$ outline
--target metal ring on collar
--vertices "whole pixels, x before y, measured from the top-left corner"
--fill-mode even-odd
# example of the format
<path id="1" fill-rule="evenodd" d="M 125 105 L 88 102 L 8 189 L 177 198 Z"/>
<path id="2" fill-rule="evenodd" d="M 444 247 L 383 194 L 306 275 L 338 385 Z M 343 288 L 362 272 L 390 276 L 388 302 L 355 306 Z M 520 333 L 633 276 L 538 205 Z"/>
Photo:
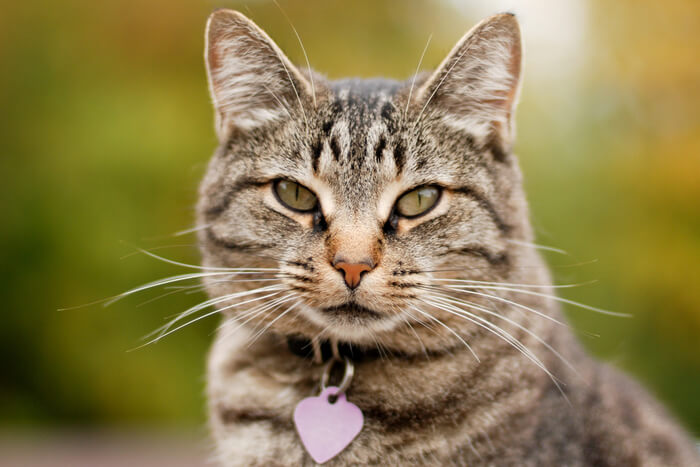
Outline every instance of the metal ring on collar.
<path id="1" fill-rule="evenodd" d="M 321 389 L 322 391 L 326 389 L 328 385 L 328 381 L 330 377 L 331 370 L 336 362 L 340 362 L 344 363 L 344 372 L 343 377 L 338 387 L 337 395 L 343 394 L 347 389 L 351 383 L 354 373 L 354 366 L 351 360 L 346 357 L 342 357 L 342 360 L 333 358 L 325 366 L 322 374 L 321 383 Z"/>

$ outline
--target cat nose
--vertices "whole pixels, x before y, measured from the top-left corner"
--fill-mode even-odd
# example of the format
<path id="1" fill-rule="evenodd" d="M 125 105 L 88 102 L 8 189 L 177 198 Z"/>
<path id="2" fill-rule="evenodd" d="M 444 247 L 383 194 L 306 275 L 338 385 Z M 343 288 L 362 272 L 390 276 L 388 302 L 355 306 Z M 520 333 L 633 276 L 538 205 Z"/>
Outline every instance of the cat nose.
<path id="1" fill-rule="evenodd" d="M 333 262 L 333 267 L 344 275 L 344 279 L 347 285 L 350 289 L 354 289 L 358 287 L 364 274 L 374 269 L 374 265 L 372 261 L 368 259 L 357 263 L 351 263 L 341 258 L 336 258 Z"/>

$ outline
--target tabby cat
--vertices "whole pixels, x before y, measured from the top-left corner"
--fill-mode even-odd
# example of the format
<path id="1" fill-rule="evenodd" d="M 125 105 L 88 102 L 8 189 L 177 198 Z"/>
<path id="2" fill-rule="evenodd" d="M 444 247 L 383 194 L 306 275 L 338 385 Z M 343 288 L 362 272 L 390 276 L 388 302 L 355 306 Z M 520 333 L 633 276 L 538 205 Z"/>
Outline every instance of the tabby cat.
<path id="1" fill-rule="evenodd" d="M 364 428 L 328 465 L 700 465 L 693 443 L 663 409 L 633 381 L 586 355 L 564 323 L 547 271 L 534 246 L 517 158 L 511 151 L 514 138 L 513 115 L 520 87 L 522 54 L 519 27 L 513 14 L 500 14 L 484 20 L 463 37 L 433 73 L 421 73 L 404 82 L 380 79 L 329 81 L 312 71 L 295 67 L 261 28 L 236 11 L 216 10 L 208 20 L 205 56 L 219 143 L 201 186 L 198 214 L 199 236 L 207 291 L 224 320 L 210 354 L 208 373 L 209 419 L 221 465 L 315 465 L 294 426 L 294 407 L 304 398 L 318 395 L 324 361 L 349 359 L 356 371 L 345 394 L 364 413 Z M 333 383 L 342 376 L 342 363 L 329 374 Z"/>

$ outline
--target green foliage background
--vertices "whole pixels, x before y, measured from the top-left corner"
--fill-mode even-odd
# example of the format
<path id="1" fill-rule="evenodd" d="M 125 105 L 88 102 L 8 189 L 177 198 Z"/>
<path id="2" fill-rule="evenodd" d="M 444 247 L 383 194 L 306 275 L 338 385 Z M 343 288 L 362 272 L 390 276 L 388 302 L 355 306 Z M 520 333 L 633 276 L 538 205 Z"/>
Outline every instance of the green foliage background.
<path id="1" fill-rule="evenodd" d="M 206 16 L 215 6 L 237 7 L 257 21 L 298 64 L 304 59 L 288 23 L 274 4 L 265 1 L 208 3 L 68 0 L 64 2 L 0 2 L 0 220 L 0 294 L 3 306 L 0 339 L 3 367 L 0 379 L 0 427 L 103 426 L 193 426 L 204 422 L 204 361 L 216 320 L 205 321 L 141 351 L 126 352 L 167 317 L 204 298 L 199 294 L 175 294 L 137 307 L 155 294 L 129 299 L 105 309 L 97 305 L 60 312 L 56 308 L 87 303 L 152 280 L 187 271 L 131 253 L 134 247 L 161 247 L 167 257 L 197 263 L 193 236 L 172 237 L 172 233 L 191 226 L 197 184 L 216 141 L 202 61 L 203 31 Z M 614 319 L 572 309 L 566 310 L 586 345 L 595 353 L 634 373 L 668 404 L 691 429 L 700 433 L 700 117 L 700 65 L 700 3 L 682 0 L 605 2 L 590 0 L 587 6 L 586 56 L 573 93 L 546 93 L 528 74 L 518 115 L 520 157 L 540 242 L 567 250 L 571 256 L 548 255 L 558 282 L 598 280 L 595 285 L 564 291 L 565 297 L 635 315 L 633 319 Z M 480 18 L 439 1 L 284 1 L 282 5 L 303 38 L 313 66 L 333 77 L 383 75 L 402 78 L 412 75 L 428 34 L 435 33 L 423 66 L 434 67 L 463 33 Z"/>

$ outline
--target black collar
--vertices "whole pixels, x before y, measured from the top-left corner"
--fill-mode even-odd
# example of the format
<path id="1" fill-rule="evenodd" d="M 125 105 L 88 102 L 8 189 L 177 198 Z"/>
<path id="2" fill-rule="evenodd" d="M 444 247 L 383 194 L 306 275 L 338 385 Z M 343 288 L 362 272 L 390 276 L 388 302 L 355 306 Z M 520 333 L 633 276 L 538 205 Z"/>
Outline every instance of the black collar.
<path id="1" fill-rule="evenodd" d="M 345 342 L 339 341 L 337 344 L 338 352 L 341 357 L 345 357 L 355 362 L 359 362 L 378 358 L 382 355 L 376 347 L 364 347 Z M 298 335 L 292 335 L 286 337 L 288 348 L 294 354 L 300 357 L 312 360 L 314 359 L 314 351 L 312 341 L 304 336 Z M 326 362 L 334 356 L 330 340 L 321 340 L 319 344 L 322 362 Z"/>

